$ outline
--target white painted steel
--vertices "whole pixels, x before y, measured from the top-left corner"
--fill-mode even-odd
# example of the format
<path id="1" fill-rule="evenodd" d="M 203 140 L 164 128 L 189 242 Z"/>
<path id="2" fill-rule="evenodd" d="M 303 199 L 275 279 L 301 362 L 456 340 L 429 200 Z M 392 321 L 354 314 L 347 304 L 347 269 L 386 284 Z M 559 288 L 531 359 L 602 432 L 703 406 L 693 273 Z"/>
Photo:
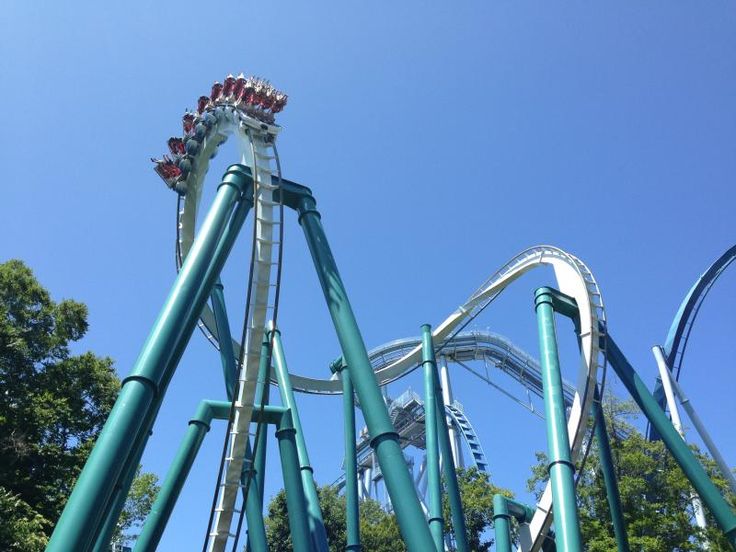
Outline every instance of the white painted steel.
<path id="1" fill-rule="evenodd" d="M 728 483 L 732 491 L 736 494 L 736 479 L 728 464 L 717 447 L 699 416 L 695 410 L 690 400 L 676 379 L 672 378 L 670 379 L 674 391 L 697 432 L 700 436 L 714 460 L 715 460 L 722 474 Z"/>
<path id="2" fill-rule="evenodd" d="M 671 372 L 666 362 L 662 348 L 658 346 L 654 346 L 652 350 L 657 364 L 673 426 L 685 442 L 686 441 L 684 428 L 682 424 L 672 384 Z M 701 501 L 694 491 L 690 496 L 690 500 L 693 510 L 697 526 L 705 531 L 706 525 L 706 520 Z M 709 548 L 708 543 L 702 543 L 705 550 Z"/>
<path id="3" fill-rule="evenodd" d="M 237 500 L 242 487 L 240 480 L 249 433 L 262 340 L 267 321 L 273 316 L 275 287 L 273 276 L 278 261 L 279 233 L 277 226 L 282 223 L 273 193 L 278 186 L 273 184 L 272 176 L 276 171 L 274 142 L 280 127 L 264 124 L 247 116 L 241 111 L 229 105 L 221 105 L 209 110 L 216 118 L 217 123 L 204 139 L 201 152 L 197 157 L 196 170 L 188 179 L 188 188 L 179 217 L 179 238 L 177 260 L 179 268 L 190 249 L 195 236 L 197 213 L 202 195 L 203 184 L 210 160 L 216 153 L 219 146 L 230 136 L 236 139 L 241 163 L 252 168 L 254 179 L 254 195 L 255 231 L 252 279 L 246 334 L 246 347 L 239 370 L 237 392 L 222 479 L 219 483 L 214 522 L 210 534 L 208 550 L 218 552 L 224 551 L 231 536 L 231 528 Z M 217 346 L 217 336 L 209 329 L 214 327 L 214 317 L 208 304 L 204 309 L 199 325 L 209 340 Z"/>
<path id="4" fill-rule="evenodd" d="M 443 399 L 445 407 L 454 403 L 454 399 L 452 389 L 446 357 L 440 356 L 440 379 Z M 456 429 L 450 416 L 446 413 L 445 418 L 448 429 L 454 464 L 457 467 L 465 467 L 463 462 L 462 451 Z"/>

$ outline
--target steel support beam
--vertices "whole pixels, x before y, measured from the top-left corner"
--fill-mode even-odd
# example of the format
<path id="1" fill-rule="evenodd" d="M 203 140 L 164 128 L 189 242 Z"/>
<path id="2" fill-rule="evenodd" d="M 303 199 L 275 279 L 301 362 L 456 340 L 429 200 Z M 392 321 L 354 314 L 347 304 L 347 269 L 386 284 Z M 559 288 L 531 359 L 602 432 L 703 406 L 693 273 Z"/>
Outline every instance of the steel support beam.
<path id="1" fill-rule="evenodd" d="M 117 400 L 77 481 L 73 491 L 51 537 L 47 551 L 85 551 L 94 544 L 100 529 L 99 524 L 108 514 L 114 488 L 129 474 L 130 465 L 137 457 L 138 448 L 147 438 L 157 410 L 180 358 L 173 358 L 174 351 L 180 356 L 194 329 L 196 320 L 210 292 L 205 286 L 208 275 L 217 276 L 229 252 L 229 247 L 216 257 L 218 246 L 237 204 L 244 202 L 243 195 L 247 188 L 252 185 L 252 179 L 246 167 L 233 164 L 226 173 L 200 230 L 130 376 L 124 380 Z M 126 496 L 128 488 L 120 490 Z"/>
<path id="2" fill-rule="evenodd" d="M 598 448 L 600 465 L 603 476 L 618 552 L 630 552 L 626 525 L 623 513 L 618 485 L 606 424 L 599 393 L 596 387 L 593 405 L 595 418 L 595 436 L 598 443 Z"/>
<path id="3" fill-rule="evenodd" d="M 352 380 L 362 407 L 367 426 L 372 437 L 371 445 L 377 455 L 402 535 L 409 552 L 425 552 L 435 547 L 401 449 L 398 436 L 392 424 L 368 357 L 366 348 L 321 222 L 314 198 L 304 193 L 299 199 L 297 207 L 299 218 L 337 334 L 346 364 L 350 367 Z"/>
<path id="4" fill-rule="evenodd" d="M 467 540 L 467 532 L 455 465 L 454 463 L 448 427 L 445 421 L 445 406 L 438 374 L 433 340 L 430 326 L 426 325 L 422 327 L 423 333 L 422 337 L 423 349 L 427 354 L 431 364 L 437 408 L 435 410 L 436 425 L 438 432 L 438 438 L 441 457 L 441 467 L 445 480 L 450 508 L 457 552 L 469 552 L 469 546 Z"/>
<path id="5" fill-rule="evenodd" d="M 440 474 L 440 457 L 438 437 L 438 408 L 437 404 L 438 392 L 436 385 L 436 366 L 430 326 L 426 324 L 421 327 L 422 335 L 422 360 L 424 380 L 425 443 L 426 461 L 426 471 L 428 483 L 427 492 L 428 518 L 429 527 L 438 552 L 444 552 L 444 532 L 442 510 L 442 484 Z M 444 407 L 441 411 L 444 415 Z"/>
<path id="6" fill-rule="evenodd" d="M 728 504 L 696 458 L 694 454 L 678 433 L 654 397 L 620 350 L 609 333 L 607 337 L 606 349 L 609 361 L 629 393 L 645 415 L 698 493 L 703 502 L 713 515 L 720 528 L 725 534 L 732 547 L 736 550 L 736 517 Z"/>
<path id="7" fill-rule="evenodd" d="M 356 439 L 354 389 L 352 383 L 349 369 L 344 364 L 341 358 L 330 366 L 333 373 L 338 373 L 342 381 L 343 397 L 344 442 L 345 454 L 344 461 L 345 481 L 346 515 L 346 551 L 360 552 L 362 548 L 360 537 L 359 502 Z"/>
<path id="8" fill-rule="evenodd" d="M 295 432 L 294 438 L 296 443 L 301 476 L 306 502 L 310 532 L 315 550 L 319 552 L 328 552 L 329 548 L 327 541 L 327 537 L 314 478 L 303 431 L 291 383 L 280 333 L 279 329 L 273 329 L 272 334 L 274 366 L 282 404 L 290 410 Z"/>
<path id="9" fill-rule="evenodd" d="M 535 291 L 535 306 L 538 322 L 540 349 L 540 363 L 542 371 L 545 409 L 547 428 L 550 481 L 552 488 L 556 542 L 559 549 L 568 552 L 582 552 L 582 544 L 576 500 L 574 480 L 574 465 L 571 458 L 569 439 L 567 429 L 564 398 L 555 326 L 553 301 L 554 291 L 543 286 Z"/>

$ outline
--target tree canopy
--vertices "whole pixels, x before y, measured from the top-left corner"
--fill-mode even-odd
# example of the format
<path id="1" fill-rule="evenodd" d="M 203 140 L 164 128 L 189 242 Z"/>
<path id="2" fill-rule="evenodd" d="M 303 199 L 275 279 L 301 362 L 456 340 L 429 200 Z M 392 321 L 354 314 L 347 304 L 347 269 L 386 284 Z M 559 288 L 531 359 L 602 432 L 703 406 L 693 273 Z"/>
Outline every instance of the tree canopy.
<path id="1" fill-rule="evenodd" d="M 631 549 L 652 552 L 695 551 L 705 549 L 706 542 L 711 551 L 727 551 L 731 549 L 709 512 L 706 511 L 707 529 L 702 532 L 695 524 L 691 498 L 695 493 L 688 480 L 662 442 L 650 442 L 631 424 L 638 416 L 638 410 L 634 402 L 621 402 L 609 397 L 604 405 L 624 516 Z M 616 549 L 606 492 L 598 458 L 597 443 L 594 443 L 577 488 L 581 530 L 586 549 L 592 552 L 602 552 Z M 732 505 L 736 504 L 725 481 L 710 458 L 693 448 L 714 482 Z M 537 453 L 538 462 L 529 481 L 529 488 L 539 495 L 547 478 L 547 459 L 545 454 Z"/>
<path id="2" fill-rule="evenodd" d="M 86 305 L 72 300 L 54 301 L 25 264 L 16 259 L 0 264 L 0 550 L 42 550 L 58 518 L 99 432 L 113 405 L 120 386 L 111 358 L 97 356 L 90 352 L 74 355 L 70 352 L 70 343 L 80 340 L 88 330 Z M 125 521 L 130 528 L 142 513 L 150 496 L 143 500 L 143 509 L 130 502 L 126 507 L 134 521 Z M 148 475 L 142 484 L 149 494 L 156 491 L 154 476 Z"/>
<path id="3" fill-rule="evenodd" d="M 511 497 L 511 493 L 492 484 L 487 474 L 472 468 L 458 470 L 458 480 L 471 550 L 481 552 L 489 550 L 493 541 L 489 536 L 488 531 L 492 526 L 493 507 L 492 505 L 493 495 L 499 491 Z M 360 503 L 360 521 L 361 541 L 364 550 L 380 552 L 401 552 L 407 549 L 402 540 L 398 524 L 394 515 L 384 510 L 377 501 L 368 499 Z M 331 552 L 343 551 L 346 545 L 346 504 L 345 497 L 339 494 L 334 487 L 324 486 L 317 489 Z M 269 502 L 266 526 L 269 549 L 273 552 L 284 552 L 292 550 L 285 493 L 283 489 Z M 450 518 L 450 508 L 445 493 L 443 507 L 445 523 L 445 535 L 452 541 L 452 525 Z"/>

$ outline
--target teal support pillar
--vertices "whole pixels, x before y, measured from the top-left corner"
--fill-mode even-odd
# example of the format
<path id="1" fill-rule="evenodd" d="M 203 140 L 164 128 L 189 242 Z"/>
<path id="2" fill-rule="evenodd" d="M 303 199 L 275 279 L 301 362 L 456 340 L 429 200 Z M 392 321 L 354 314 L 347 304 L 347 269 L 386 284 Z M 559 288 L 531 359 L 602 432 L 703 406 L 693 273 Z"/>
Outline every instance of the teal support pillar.
<path id="1" fill-rule="evenodd" d="M 362 551 L 360 537 L 358 480 L 356 440 L 354 391 L 348 367 L 344 365 L 341 358 L 330 367 L 334 373 L 339 373 L 342 382 L 343 398 L 344 441 L 345 455 L 344 459 L 345 479 L 346 514 L 346 551 L 358 552 Z"/>
<path id="2" fill-rule="evenodd" d="M 256 404 L 268 405 L 270 398 L 270 380 L 271 358 L 272 357 L 269 334 L 264 333 L 264 338 L 262 344 L 255 399 Z M 256 482 L 258 486 L 259 494 L 259 501 L 261 513 L 263 509 L 263 503 L 265 483 L 265 476 L 268 436 L 266 431 L 263 431 L 257 436 L 255 448 L 255 458 Z"/>
<path id="3" fill-rule="evenodd" d="M 618 552 L 630 552 L 626 524 L 624 519 L 615 467 L 613 461 L 600 395 L 596 387 L 593 406 L 595 411 L 595 434 L 598 445 L 600 465 L 603 476 Z"/>
<path id="4" fill-rule="evenodd" d="M 495 494 L 493 498 L 493 516 L 495 535 L 495 548 L 496 552 L 512 552 L 511 527 L 511 516 L 508 509 L 506 501 L 506 497 L 500 494 Z"/>
<path id="5" fill-rule="evenodd" d="M 337 334 L 345 361 L 351 372 L 351 378 L 360 402 L 371 437 L 371 445 L 378 459 L 404 541 L 409 552 L 424 552 L 434 549 L 434 544 L 401 449 L 398 435 L 393 427 L 370 363 L 365 345 L 321 223 L 314 198 L 304 193 L 299 200 L 297 207 L 299 218 Z"/>
<path id="6" fill-rule="evenodd" d="M 248 499 L 245 504 L 247 524 L 246 538 L 246 550 L 250 552 L 268 552 L 263 513 L 263 506 L 268 430 L 266 426 L 261 426 L 260 431 L 256 432 L 253 451 L 247 450 L 242 481 L 245 485 L 248 475 L 248 466 L 252 466 L 253 478 L 248 488 Z M 269 400 L 269 386 L 271 355 L 271 350 L 268 332 L 264 332 L 260 355 L 257 383 L 255 391 L 254 404 L 260 404 L 267 408 Z M 259 411 L 254 410 L 253 418 L 259 417 Z"/>
<path id="7" fill-rule="evenodd" d="M 156 550 L 164 530 L 206 434 L 209 430 L 212 419 L 227 419 L 230 411 L 230 403 L 226 401 L 217 401 L 203 400 L 199 405 L 195 414 L 190 421 L 185 436 L 162 484 L 159 493 L 143 526 L 134 548 L 135 552 L 150 552 Z"/>
<path id="8" fill-rule="evenodd" d="M 144 442 L 139 442 L 134 460 L 130 465 L 125 468 L 126 473 L 121 482 L 114 488 L 110 502 L 111 506 L 103 520 L 101 527 L 97 534 L 96 540 L 92 548 L 92 552 L 108 552 L 110 547 L 111 539 L 116 527 L 121 513 L 128 495 L 123 493 L 122 488 L 129 489 L 132 484 L 145 448 Z"/>
<path id="9" fill-rule="evenodd" d="M 549 470 L 552 489 L 556 542 L 559 549 L 568 552 L 582 552 L 582 544 L 576 500 L 574 480 L 574 467 L 571 458 L 567 428 L 563 390 L 556 335 L 553 302 L 553 290 L 543 287 L 535 291 L 535 306 L 538 322 L 540 349 L 540 362 L 542 373 L 548 443 Z"/>
<path id="10" fill-rule="evenodd" d="M 512 552 L 511 524 L 510 521 L 512 516 L 520 523 L 530 523 L 534 515 L 534 509 L 528 506 L 515 501 L 501 494 L 495 494 L 493 498 L 493 515 L 495 534 L 495 550 L 498 552 Z"/>
<path id="11" fill-rule="evenodd" d="M 618 483 L 611 453 L 609 441 L 601 404 L 601 399 L 597 386 L 594 393 L 594 400 L 593 405 L 595 421 L 595 435 L 599 445 L 598 449 L 601 471 L 603 476 L 617 547 L 618 552 L 629 552 L 629 547 L 626 526 L 621 505 Z M 575 299 L 556 290 L 550 288 L 546 288 L 555 311 L 569 318 L 573 321 L 580 348 L 580 334 L 581 330 L 579 312 Z"/>
<path id="12" fill-rule="evenodd" d="M 274 329 L 272 337 L 274 366 L 282 403 L 287 408 L 291 411 L 291 416 L 295 431 L 295 436 L 302 482 L 306 501 L 310 531 L 315 550 L 319 552 L 329 552 L 327 537 L 314 479 L 301 423 L 288 370 L 279 329 Z"/>
<path id="13" fill-rule="evenodd" d="M 436 406 L 435 411 L 436 424 L 439 445 L 442 461 L 442 469 L 449 502 L 456 548 L 457 552 L 469 552 L 470 550 L 467 539 L 467 533 L 464 514 L 449 433 L 446 420 L 444 401 L 438 373 L 430 325 L 424 325 L 422 329 L 423 356 L 428 358 L 432 376 L 434 380 L 435 402 Z"/>
<path id="14" fill-rule="evenodd" d="M 438 415 L 436 380 L 437 381 L 434 350 L 430 326 L 426 324 L 421 327 L 422 335 L 422 359 L 424 382 L 425 442 L 428 507 L 428 524 L 438 552 L 444 552 L 444 532 L 442 510 L 442 484 L 440 474 L 440 456 L 438 438 Z M 444 418 L 444 407 L 442 410 Z"/>
<path id="15" fill-rule="evenodd" d="M 212 205 L 153 328 L 131 373 L 124 381 L 118 398 L 76 483 L 73 491 L 51 537 L 47 551 L 85 551 L 95 543 L 100 523 L 108 513 L 113 489 L 129 473 L 127 469 L 136 458 L 140 439 L 146 439 L 153 421 L 151 413 L 156 411 L 179 359 L 172 358 L 173 352 L 183 353 L 182 342 L 188 341 L 209 292 L 201 287 L 210 273 L 219 271 L 230 249 L 222 250 L 219 258 L 214 258 L 221 238 L 227 227 L 234 209 L 252 180 L 245 166 L 234 165 L 226 172 Z M 127 495 L 127 488 L 121 491 Z M 210 270 L 214 265 L 218 270 Z"/>
<path id="16" fill-rule="evenodd" d="M 224 297 L 223 286 L 219 278 L 212 289 L 211 296 L 212 308 L 217 329 L 222 368 L 226 389 L 227 396 L 230 400 L 235 392 L 235 385 L 237 378 L 237 371 L 231 333 L 228 320 Z"/>
<path id="17" fill-rule="evenodd" d="M 659 435 L 697 492 L 703 502 L 713 515 L 719 527 L 725 534 L 732 547 L 736 550 L 736 517 L 730 507 L 684 440 L 683 440 L 644 383 L 609 334 L 606 343 L 606 353 L 610 363 L 630 394 Z"/>
<path id="18" fill-rule="evenodd" d="M 296 441 L 295 437 L 296 431 L 293 425 L 291 413 L 287 410 L 283 416 L 276 432 L 281 460 L 284 486 L 287 502 L 287 507 L 292 544 L 294 552 L 311 552 L 312 548 L 305 497 L 303 488 Z"/>

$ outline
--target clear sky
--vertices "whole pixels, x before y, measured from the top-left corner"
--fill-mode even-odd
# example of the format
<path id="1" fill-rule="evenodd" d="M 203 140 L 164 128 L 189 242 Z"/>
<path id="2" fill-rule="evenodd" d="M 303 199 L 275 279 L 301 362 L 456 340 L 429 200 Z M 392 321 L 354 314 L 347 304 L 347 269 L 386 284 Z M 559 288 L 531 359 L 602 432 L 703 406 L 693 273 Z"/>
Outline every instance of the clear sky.
<path id="1" fill-rule="evenodd" d="M 465 2 L 434 5 L 422 2 L 315 5 L 231 2 L 179 2 L 8 2 L 0 14 L 0 159 L 3 169 L 0 209 L 0 259 L 23 258 L 57 300 L 68 296 L 89 304 L 91 330 L 78 348 L 113 357 L 121 377 L 128 373 L 173 280 L 175 196 L 154 173 L 149 158 L 165 152 L 167 137 L 180 133 L 180 115 L 230 71 L 261 74 L 290 95 L 279 142 L 284 176 L 312 187 L 368 347 L 418 333 L 421 323 L 439 323 L 499 266 L 522 249 L 540 243 L 554 244 L 585 260 L 602 287 L 611 333 L 648 383 L 657 373 L 649 348 L 663 341 L 679 302 L 698 275 L 734 241 L 734 175 L 736 167 L 736 9 L 732 3 L 619 2 L 604 6 L 600 3 Z M 701 310 L 690 344 L 681 381 L 731 464 L 736 463 L 733 388 L 736 273 L 725 273 Z M 529 501 L 524 485 L 535 450 L 545 450 L 544 423 L 480 382 L 459 371 L 453 379 L 458 398 L 481 435 L 495 481 Z M 286 239 L 281 321 L 287 355 L 294 371 L 325 376 L 338 349 L 299 227 L 290 216 Z M 196 333 L 171 385 L 144 459 L 145 469 L 164 475 L 199 399 L 224 397 L 219 358 L 202 336 Z M 163 540 L 161 550 L 194 549 L 203 538 L 224 430 L 218 425 L 209 434 Z M 516 284 L 471 327 L 503 333 L 536 357 L 538 350 L 531 292 L 539 285 L 554 284 L 551 272 L 540 271 Z M 342 452 L 340 398 L 299 397 L 316 478 L 324 484 L 339 477 Z M 244 239 L 232 256 L 225 280 L 234 329 L 238 334 L 249 246 Z M 225 148 L 209 176 L 210 189 L 235 153 Z M 279 468 L 271 455 L 267 497 L 280 487 Z M 393 395 L 420 384 L 411 380 L 390 386 Z M 559 326 L 564 348 L 574 339 Z M 566 378 L 575 379 L 573 361 L 565 367 Z"/>

